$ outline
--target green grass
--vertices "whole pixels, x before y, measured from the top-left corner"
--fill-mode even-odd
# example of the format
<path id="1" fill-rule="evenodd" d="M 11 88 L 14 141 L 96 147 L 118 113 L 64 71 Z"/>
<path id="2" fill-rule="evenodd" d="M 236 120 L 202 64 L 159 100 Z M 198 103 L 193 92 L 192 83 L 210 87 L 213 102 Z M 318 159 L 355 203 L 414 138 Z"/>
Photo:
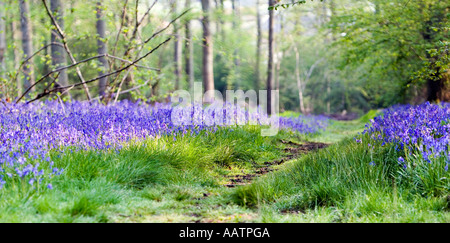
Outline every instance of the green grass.
<path id="1" fill-rule="evenodd" d="M 192 136 L 165 137 L 127 144 L 119 151 L 73 151 L 69 148 L 62 154 L 54 153 L 52 157 L 56 167 L 64 169 L 64 173 L 51 181 L 54 189 L 43 189 L 39 191 L 29 189 L 5 188 L 0 191 L 2 200 L 0 200 L 0 222 L 6 222 L 158 222 L 207 220 L 208 217 L 229 221 L 234 221 L 234 216 L 251 215 L 253 211 L 232 204 L 227 196 L 230 189 L 222 185 L 229 183 L 226 175 L 249 173 L 264 162 L 281 158 L 285 153 L 282 149 L 284 145 L 279 140 L 290 138 L 290 133 L 280 132 L 276 137 L 261 137 L 259 128 L 252 126 L 235 129 L 223 128 L 214 133 L 204 133 L 192 138 Z M 249 220 L 246 216 L 236 220 Z"/>
<path id="2" fill-rule="evenodd" d="M 262 137 L 258 128 L 251 126 L 240 127 L 235 129 L 221 128 L 215 133 L 204 133 L 195 137 L 189 136 L 173 138 L 167 137 L 126 144 L 120 151 L 72 151 L 68 148 L 63 154 L 54 153 L 52 157 L 56 167 L 65 169 L 63 174 L 52 179 L 53 190 L 42 188 L 38 191 L 28 189 L 22 183 L 15 187 L 7 187 L 0 191 L 0 222 L 58 222 L 62 223 L 81 222 L 450 222 L 449 198 L 444 189 L 437 194 L 423 194 L 396 170 L 396 160 L 399 152 L 389 146 L 377 146 L 371 149 L 365 144 L 358 144 L 352 138 L 364 129 L 364 123 L 374 117 L 375 111 L 355 121 L 334 121 L 325 132 L 307 136 L 283 131 L 273 137 Z M 333 144 L 326 149 L 305 155 L 300 158 L 277 166 L 278 170 L 255 179 L 251 185 L 229 188 L 223 186 L 229 183 L 228 176 L 251 173 L 265 162 L 279 159 L 286 155 L 283 149 L 288 145 L 280 140 L 298 142 L 313 141 Z M 429 184 L 422 186 L 423 190 L 433 186 L 432 180 Z M 368 165 L 373 160 L 376 166 Z"/>
<path id="3" fill-rule="evenodd" d="M 425 186 L 419 187 L 417 183 L 412 183 L 396 163 L 400 153 L 391 145 L 368 146 L 368 143 L 357 143 L 350 137 L 318 152 L 309 154 L 287 165 L 284 169 L 260 178 L 251 185 L 239 188 L 234 192 L 233 197 L 234 202 L 245 207 L 256 208 L 264 212 L 262 216 L 264 222 L 450 222 L 449 192 L 438 184 L 431 184 L 433 188 L 440 188 L 439 193 L 429 194 Z M 353 125 L 356 121 L 346 123 L 335 123 L 335 130 L 340 130 L 345 125 Z M 335 139 L 326 136 L 321 138 L 322 141 Z"/>

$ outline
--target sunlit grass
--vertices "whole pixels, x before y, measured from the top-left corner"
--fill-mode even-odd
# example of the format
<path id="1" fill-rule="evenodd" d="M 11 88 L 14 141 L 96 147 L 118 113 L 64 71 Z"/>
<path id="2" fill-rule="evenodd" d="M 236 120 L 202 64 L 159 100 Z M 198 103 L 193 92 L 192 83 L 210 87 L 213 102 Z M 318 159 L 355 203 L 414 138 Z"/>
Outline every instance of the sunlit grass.
<path id="1" fill-rule="evenodd" d="M 369 150 L 366 143 L 358 144 L 352 139 L 365 127 L 362 120 L 350 121 L 333 121 L 327 130 L 314 135 L 301 135 L 283 130 L 276 137 L 260 137 L 260 127 L 246 126 L 235 129 L 224 128 L 212 133 L 202 133 L 198 136 L 162 137 L 129 143 L 120 150 L 88 151 L 66 151 L 62 154 L 51 154 L 56 166 L 64 169 L 64 173 L 52 180 L 53 188 L 25 194 L 12 190 L 3 190 L 0 205 L 0 222 L 229 222 L 450 222 L 449 204 L 448 197 L 424 197 L 414 192 L 411 187 L 396 186 L 391 176 L 396 170 L 389 164 L 395 164 L 398 151 L 388 146 L 379 147 Z M 329 147 L 276 167 L 278 171 L 264 175 L 253 181 L 251 185 L 234 188 L 228 188 L 222 185 L 229 183 L 227 175 L 251 173 L 256 166 L 285 156 L 283 149 L 286 145 L 280 140 L 297 142 L 312 141 L 334 143 Z M 369 164 L 374 160 L 375 166 Z"/>
<path id="2" fill-rule="evenodd" d="M 275 137 L 261 137 L 259 127 L 248 126 L 237 129 L 222 128 L 214 133 L 202 133 L 197 136 L 165 136 L 127 144 L 119 150 L 112 149 L 100 151 L 92 150 L 72 150 L 68 147 L 62 154 L 56 151 L 51 155 L 56 167 L 64 169 L 64 173 L 52 180 L 53 188 L 38 192 L 29 188 L 27 196 L 9 188 L 2 189 L 2 199 L 0 203 L 0 222 L 97 222 L 134 221 L 139 222 L 169 219 L 171 214 L 187 214 L 187 217 L 174 217 L 175 221 L 194 221 L 204 216 L 208 217 L 216 214 L 207 211 L 199 215 L 190 212 L 189 206 L 199 202 L 211 201 L 209 195 L 214 195 L 212 202 L 219 212 L 223 211 L 227 215 L 250 213 L 250 210 L 242 208 L 236 205 L 228 207 L 229 201 L 225 195 L 230 190 L 222 185 L 228 180 L 224 176 L 230 173 L 241 173 L 250 172 L 256 164 L 282 157 L 284 153 L 279 146 L 283 146 L 278 140 L 289 137 L 288 133 L 281 132 Z M 207 210 L 211 207 L 200 207 Z"/>
<path id="3" fill-rule="evenodd" d="M 351 137 L 318 152 L 309 154 L 288 165 L 283 169 L 260 178 L 249 186 L 238 188 L 233 195 L 233 201 L 241 205 L 260 210 L 263 214 L 261 215 L 264 222 L 450 222 L 450 211 L 448 193 L 433 197 L 424 196 L 413 184 L 400 182 L 401 172 L 397 163 L 398 152 L 393 145 L 377 146 L 368 146 L 367 142 L 357 143 Z"/>

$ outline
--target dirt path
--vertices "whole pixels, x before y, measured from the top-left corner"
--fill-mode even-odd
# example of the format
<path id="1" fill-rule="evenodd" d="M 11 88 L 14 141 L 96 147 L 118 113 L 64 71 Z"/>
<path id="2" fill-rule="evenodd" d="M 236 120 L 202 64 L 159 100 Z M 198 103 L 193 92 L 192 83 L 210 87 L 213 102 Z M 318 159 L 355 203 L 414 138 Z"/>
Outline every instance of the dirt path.
<path id="1" fill-rule="evenodd" d="M 238 186 L 250 184 L 253 179 L 260 176 L 276 170 L 272 167 L 279 165 L 291 160 L 299 157 L 310 152 L 325 148 L 329 146 L 329 144 L 312 142 L 308 142 L 301 144 L 290 141 L 286 141 L 282 140 L 281 142 L 289 146 L 283 150 L 289 154 L 282 159 L 268 162 L 264 162 L 264 164 L 257 167 L 255 171 L 247 174 L 229 176 L 229 183 L 224 186 L 231 188 Z"/>

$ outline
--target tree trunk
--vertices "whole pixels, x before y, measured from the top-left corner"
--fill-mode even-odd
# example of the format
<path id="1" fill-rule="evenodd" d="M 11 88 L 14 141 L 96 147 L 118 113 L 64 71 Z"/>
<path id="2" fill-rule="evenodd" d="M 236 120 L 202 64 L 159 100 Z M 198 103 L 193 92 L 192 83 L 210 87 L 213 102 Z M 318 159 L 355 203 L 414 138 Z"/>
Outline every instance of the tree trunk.
<path id="1" fill-rule="evenodd" d="M 127 58 L 133 53 L 134 49 L 134 45 L 130 41 L 132 33 L 133 32 L 129 31 L 124 33 L 124 36 L 127 42 L 125 50 L 126 50 L 123 56 Z M 126 77 L 121 88 L 119 84 L 119 87 L 123 90 L 125 90 L 131 88 L 134 84 L 134 72 L 125 72 Z M 125 7 L 124 18 L 124 23 L 123 28 L 133 29 L 133 21 L 134 19 L 131 13 L 131 11 L 127 11 L 127 6 L 123 6 Z M 126 100 L 130 100 L 133 98 L 132 97 L 131 93 L 126 93 L 122 95 L 121 94 L 122 99 Z"/>
<path id="2" fill-rule="evenodd" d="M 175 23 L 174 24 L 174 61 L 175 67 L 174 71 L 175 77 L 175 90 L 181 89 L 180 88 L 180 84 L 182 77 L 182 42 L 180 34 L 179 25 Z M 172 1 L 172 9 L 174 14 L 178 13 L 177 12 L 177 5 L 176 1 Z"/>
<path id="3" fill-rule="evenodd" d="M 212 36 L 210 28 L 210 22 L 209 18 L 210 10 L 210 0 L 201 0 L 203 15 L 202 23 L 203 27 L 203 66 L 202 68 L 204 91 L 214 90 L 213 62 L 213 43 Z M 212 97 L 205 97 L 205 102 L 210 102 Z"/>
<path id="4" fill-rule="evenodd" d="M 275 51 L 277 53 L 277 57 L 275 62 L 274 63 L 275 67 L 274 76 L 274 89 L 276 90 L 280 90 L 280 80 L 281 63 L 281 59 L 279 54 L 278 56 L 279 51 L 278 47 L 276 44 Z"/>
<path id="5" fill-rule="evenodd" d="M 219 18 L 215 21 L 215 34 L 218 36 L 221 31 L 220 21 L 218 20 Z M 215 7 L 217 10 L 221 7 L 219 6 L 220 4 L 218 0 L 214 0 Z"/>
<path id="6" fill-rule="evenodd" d="M 449 102 L 450 100 L 450 78 L 449 80 L 450 75 L 450 71 L 445 72 L 447 73 L 443 73 L 441 78 L 437 79 L 429 79 L 427 82 L 427 101 L 432 102 Z"/>
<path id="7" fill-rule="evenodd" d="M 240 50 L 236 47 L 233 54 L 234 58 L 235 77 L 236 83 L 236 89 L 240 89 L 241 87 L 241 82 L 239 66 L 240 66 L 240 60 L 238 56 L 238 51 Z M 234 31 L 238 31 L 239 29 L 239 21 L 240 16 L 239 7 L 239 0 L 232 0 L 232 8 L 234 17 L 233 19 L 232 26 Z M 239 45 L 239 36 L 238 34 L 238 39 L 236 45 L 237 46 Z"/>
<path id="8" fill-rule="evenodd" d="M 52 64 L 55 68 L 66 65 L 66 53 L 65 49 L 61 46 L 57 45 L 52 45 L 51 50 Z M 64 13 L 63 14 L 64 9 L 61 0 L 51 0 L 50 5 L 50 10 L 57 21 L 58 24 L 64 32 L 64 19 L 63 21 Z M 63 86 L 68 86 L 68 76 L 66 70 L 62 70 L 59 74 L 58 79 L 58 83 Z M 56 30 L 51 30 L 51 42 L 61 42 L 62 38 Z"/>
<path id="9" fill-rule="evenodd" d="M 105 42 L 106 34 L 106 23 L 105 23 L 103 10 L 102 1 L 98 1 L 96 7 L 96 15 L 97 23 L 96 21 L 97 38 L 98 54 L 100 55 L 107 54 L 107 47 Z M 108 80 L 107 76 L 103 78 L 99 79 L 99 96 L 103 96 L 105 93 L 107 85 Z M 98 59 L 101 64 L 101 71 L 99 71 L 99 76 L 101 76 L 105 74 L 108 66 L 108 62 L 106 58 L 107 57 L 102 57 Z"/>
<path id="10" fill-rule="evenodd" d="M 221 31 L 221 39 L 222 43 L 225 43 L 226 39 L 225 28 L 225 24 L 223 18 L 220 18 L 219 20 L 221 28 L 220 27 Z M 225 15 L 224 0 L 220 0 L 220 6 L 221 12 L 224 16 Z"/>
<path id="11" fill-rule="evenodd" d="M 28 1 L 24 0 L 19 0 L 20 14 L 21 25 L 22 39 L 22 46 L 24 54 L 24 59 L 25 59 L 33 54 L 32 47 L 32 38 L 31 25 L 29 11 L 29 5 Z M 34 82 L 34 73 L 33 69 L 32 60 L 28 60 L 30 61 L 26 62 L 23 68 L 24 77 L 23 82 L 23 88 L 28 89 Z M 34 91 L 34 87 L 33 89 L 30 91 Z"/>
<path id="12" fill-rule="evenodd" d="M 52 71 L 51 65 L 50 64 L 47 59 L 50 57 L 50 50 L 51 46 L 49 46 L 43 50 L 43 54 L 45 58 L 41 72 L 40 76 L 44 75 Z M 41 41 L 41 46 L 47 45 L 52 41 L 48 38 L 43 37 Z M 40 21 L 41 24 L 45 26 L 47 24 L 48 20 L 47 16 L 42 15 Z"/>
<path id="13" fill-rule="evenodd" d="M 327 114 L 330 114 L 331 112 L 331 105 L 330 101 L 331 93 L 331 85 L 330 78 L 327 74 L 326 78 L 327 82 L 327 102 L 326 104 Z"/>
<path id="14" fill-rule="evenodd" d="M 9 95 L 7 88 L 11 85 L 9 84 L 4 83 L 6 76 L 6 65 L 5 61 L 6 49 L 6 33 L 5 24 L 6 20 L 5 11 L 5 6 L 4 2 L 0 0 L 0 86 L 1 88 L 0 99 L 10 96 Z"/>
<path id="15" fill-rule="evenodd" d="M 261 52 L 262 36 L 261 19 L 261 15 L 259 10 L 260 0 L 257 0 L 256 6 L 257 10 L 257 41 L 256 60 L 255 78 L 254 83 L 254 89 L 258 91 L 259 89 L 261 76 L 260 72 Z"/>
<path id="16" fill-rule="evenodd" d="M 268 115 L 272 115 L 272 96 L 271 94 L 274 75 L 273 76 L 274 70 L 274 57 L 273 59 L 274 51 L 274 11 L 273 9 L 269 9 L 269 33 L 268 44 L 269 48 L 268 53 L 268 64 L 266 90 L 267 88 L 267 100 L 268 98 L 267 107 L 267 111 Z M 269 0 L 269 7 L 274 6 L 275 4 L 275 0 Z"/>
<path id="17" fill-rule="evenodd" d="M 294 44 L 294 48 L 296 60 L 295 72 L 297 83 L 299 98 L 299 104 L 301 113 L 305 114 L 306 112 L 304 104 L 303 90 L 303 86 L 300 75 L 300 57 L 298 49 L 295 45 L 295 42 Z"/>
<path id="18" fill-rule="evenodd" d="M 447 72 L 443 74 L 442 79 L 443 86 L 444 86 L 441 92 L 440 97 L 441 95 L 440 100 L 444 102 L 450 102 L 450 70 L 447 70 Z"/>
<path id="19" fill-rule="evenodd" d="M 0 78 L 5 78 L 6 76 L 6 66 L 5 62 L 6 48 L 7 47 L 6 42 L 6 29 L 5 25 L 6 19 L 5 12 L 6 14 L 5 7 L 5 3 L 2 1 L 0 1 Z"/>
<path id="20" fill-rule="evenodd" d="M 20 53 L 17 44 L 21 38 L 21 32 L 18 25 L 20 25 L 14 20 L 12 20 L 11 23 L 10 27 L 11 33 L 11 37 L 13 44 L 13 48 L 14 60 L 13 58 L 14 64 L 14 70 L 18 70 L 20 63 Z M 23 83 L 21 79 L 17 79 L 16 84 L 17 93 L 17 97 L 21 97 L 23 90 Z"/>
<path id="21" fill-rule="evenodd" d="M 194 85 L 194 73 L 193 69 L 194 65 L 194 50 L 192 41 L 192 37 L 190 20 L 187 20 L 185 24 L 185 71 L 188 78 L 189 88 L 189 90 L 193 89 Z M 185 5 L 186 9 L 190 8 L 190 0 L 186 0 L 186 1 Z"/>
<path id="22" fill-rule="evenodd" d="M 284 52 L 282 49 L 280 53 L 280 48 L 279 41 L 277 38 L 275 42 L 275 47 L 274 47 L 277 57 L 275 61 L 276 65 L 276 69 L 274 81 L 275 81 L 275 85 L 274 85 L 276 90 L 280 90 L 280 79 L 279 81 L 280 76 L 281 66 L 282 60 L 284 56 Z M 284 34 L 284 28 L 282 14 L 278 14 L 279 19 L 279 23 L 281 36 L 285 35 Z"/>

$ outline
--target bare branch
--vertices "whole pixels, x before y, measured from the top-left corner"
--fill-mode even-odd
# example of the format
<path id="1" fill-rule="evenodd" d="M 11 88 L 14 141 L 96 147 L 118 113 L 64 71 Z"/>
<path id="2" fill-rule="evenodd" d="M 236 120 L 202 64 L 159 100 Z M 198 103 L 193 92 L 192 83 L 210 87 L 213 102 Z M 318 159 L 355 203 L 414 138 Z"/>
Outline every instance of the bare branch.
<path id="1" fill-rule="evenodd" d="M 135 0 L 135 29 L 137 29 L 138 25 L 138 12 L 139 0 Z"/>
<path id="2" fill-rule="evenodd" d="M 119 85 L 118 90 L 116 93 L 116 96 L 114 102 L 116 103 L 118 99 L 122 86 L 130 72 L 131 69 L 128 69 L 127 72 L 122 79 Z"/>
<path id="3" fill-rule="evenodd" d="M 151 54 L 172 39 L 168 38 L 150 51 L 126 66 L 114 71 L 97 77 L 83 82 L 81 82 L 74 84 L 50 90 L 46 90 L 42 93 L 37 95 L 38 96 L 31 101 L 27 102 L 29 103 L 32 102 L 48 95 L 54 92 L 61 90 L 71 89 L 71 88 L 75 87 L 96 81 L 102 78 L 110 76 L 121 73 L 123 71 L 128 69 L 133 66 L 137 63 Z M 95 57 L 93 57 L 89 59 L 93 59 Z"/>
<path id="4" fill-rule="evenodd" d="M 41 82 L 47 78 L 52 74 L 72 67 L 75 67 L 83 63 L 102 57 L 107 56 L 107 54 L 101 54 L 103 55 L 99 55 L 85 59 L 79 62 L 74 63 L 70 65 L 57 68 L 49 72 L 43 76 L 33 84 L 17 99 L 16 104 L 34 87 Z"/>
<path id="5" fill-rule="evenodd" d="M 136 12 L 136 23 L 132 36 L 132 38 L 135 38 L 136 37 L 138 28 L 142 23 L 145 18 L 149 13 L 154 6 L 158 1 L 159 0 L 155 0 L 153 3 L 147 10 L 138 22 L 137 19 L 137 9 Z"/>
<path id="6" fill-rule="evenodd" d="M 160 30 L 155 33 L 141 44 L 141 46 L 144 46 L 146 44 L 156 36 L 164 31 L 177 20 L 187 13 L 187 12 L 191 10 L 192 9 L 188 9 L 186 10 L 175 18 L 170 21 L 167 26 Z M 129 44 L 124 54 L 125 57 L 128 57 L 132 48 Z M 118 77 L 117 75 L 116 77 L 112 83 L 115 85 Z M 137 56 L 138 56 L 142 50 L 142 48 L 138 51 Z M 137 36 L 131 36 L 133 37 L 129 40 L 131 41 Z M 125 75 L 125 79 L 127 77 L 128 73 Z M 120 85 L 123 83 L 122 81 L 118 84 Z M 154 6 L 152 6 L 148 9 L 150 9 Z M 155 0 L 154 5 L 156 2 Z M 113 90 L 112 88 L 111 91 Z"/>
<path id="7" fill-rule="evenodd" d="M 136 0 L 136 11 L 135 15 L 136 19 L 135 26 L 132 34 L 128 41 L 129 42 L 126 48 L 126 50 L 124 54 L 124 57 L 128 57 L 130 52 L 133 50 L 132 44 L 133 42 L 136 38 L 138 31 L 139 26 L 140 26 L 143 21 L 143 17 L 140 22 L 137 20 L 138 10 L 137 11 L 138 2 L 140 1 Z M 158 1 L 154 1 L 154 3 L 148 9 L 146 13 L 147 14 L 153 7 L 156 3 Z M 145 18 L 145 15 L 144 16 Z"/>
<path id="8" fill-rule="evenodd" d="M 169 22 L 167 26 L 160 30 L 156 32 L 146 40 L 142 43 L 144 44 L 148 43 L 151 40 L 156 36 L 164 31 L 168 28 L 177 20 L 183 16 L 192 9 L 188 9 L 186 10 L 171 21 Z"/>
<path id="9" fill-rule="evenodd" d="M 307 82 L 311 76 L 313 71 L 319 63 L 323 61 L 324 59 L 325 58 L 321 58 L 317 60 L 316 61 L 313 65 L 312 65 L 308 71 L 309 72 L 305 72 L 305 76 L 306 76 L 305 82 Z"/>
<path id="10" fill-rule="evenodd" d="M 155 0 L 153 3 L 147 10 L 141 18 L 139 22 L 139 25 L 142 23 L 145 18 L 149 13 L 153 7 L 158 1 L 159 0 Z"/>

